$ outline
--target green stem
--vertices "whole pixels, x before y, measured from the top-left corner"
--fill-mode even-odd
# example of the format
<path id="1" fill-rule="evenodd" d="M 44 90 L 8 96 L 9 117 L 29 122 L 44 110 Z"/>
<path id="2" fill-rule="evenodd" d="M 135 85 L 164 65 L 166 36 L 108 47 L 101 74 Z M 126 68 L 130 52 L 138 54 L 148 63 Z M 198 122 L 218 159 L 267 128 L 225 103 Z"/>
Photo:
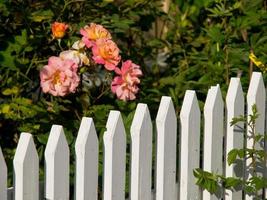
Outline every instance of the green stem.
<path id="1" fill-rule="evenodd" d="M 253 121 L 252 126 L 252 137 L 253 141 L 252 150 L 253 150 L 252 157 L 252 172 L 253 176 L 256 176 L 256 160 L 255 153 L 254 153 L 256 146 L 255 148 L 256 144 L 256 140 L 255 127 L 255 121 Z"/>

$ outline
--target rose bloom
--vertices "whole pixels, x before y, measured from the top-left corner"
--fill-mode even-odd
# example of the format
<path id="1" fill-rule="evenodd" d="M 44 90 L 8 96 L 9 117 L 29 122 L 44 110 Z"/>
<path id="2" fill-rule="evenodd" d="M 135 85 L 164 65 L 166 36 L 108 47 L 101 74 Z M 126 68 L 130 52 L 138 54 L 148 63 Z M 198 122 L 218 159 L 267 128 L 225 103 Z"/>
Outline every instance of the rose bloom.
<path id="1" fill-rule="evenodd" d="M 59 56 L 61 59 L 66 60 L 71 60 L 76 63 L 79 67 L 83 65 L 83 64 L 85 65 L 89 65 L 89 58 L 87 57 L 85 52 L 82 53 L 77 50 L 67 50 L 62 52 L 61 52 Z"/>
<path id="2" fill-rule="evenodd" d="M 83 37 L 82 39 L 85 44 L 88 48 L 92 47 L 96 40 L 103 38 L 107 39 L 111 39 L 111 34 L 109 33 L 107 29 L 105 29 L 102 25 L 94 24 L 96 23 L 91 23 L 90 26 L 86 25 L 85 27 L 80 30 L 81 35 L 83 35 Z"/>
<path id="3" fill-rule="evenodd" d="M 48 65 L 44 66 L 40 73 L 41 86 L 44 93 L 49 93 L 53 95 L 54 96 L 65 96 L 65 95 L 70 93 L 74 93 L 76 89 L 79 84 L 80 79 L 77 73 L 77 69 L 78 67 L 76 63 L 71 60 L 64 60 L 58 57 L 49 57 Z"/>
<path id="4" fill-rule="evenodd" d="M 118 98 L 125 101 L 128 100 L 134 100 L 139 89 L 137 85 L 141 82 L 140 81 L 139 77 L 142 76 L 142 71 L 140 70 L 140 66 L 137 65 L 131 62 L 133 61 L 130 60 L 125 61 L 127 62 L 123 62 L 121 70 L 117 68 L 116 73 L 120 74 L 114 78 L 112 82 L 111 87 L 112 92 L 116 94 Z"/>
<path id="5" fill-rule="evenodd" d="M 82 40 L 77 40 L 77 41 L 73 43 L 72 48 L 76 50 L 84 50 L 85 44 Z"/>
<path id="6" fill-rule="evenodd" d="M 75 42 L 74 43 L 71 50 L 67 50 L 60 53 L 59 57 L 65 60 L 68 59 L 69 59 L 75 62 L 79 67 L 83 65 L 89 65 L 90 62 L 88 57 L 87 56 L 85 51 L 84 50 L 85 45 L 82 40 L 79 40 Z"/>
<path id="7" fill-rule="evenodd" d="M 100 39 L 96 41 L 96 42 L 93 46 L 92 50 L 93 54 L 93 60 L 98 64 L 103 64 L 106 69 L 112 71 L 110 70 L 114 70 L 120 61 L 121 60 L 121 56 L 119 55 L 119 51 L 120 51 L 116 44 L 111 40 L 107 39 Z"/>
<path id="8" fill-rule="evenodd" d="M 52 25 L 52 33 L 54 38 L 58 39 L 63 38 L 69 26 L 67 24 L 58 22 L 54 22 Z"/>

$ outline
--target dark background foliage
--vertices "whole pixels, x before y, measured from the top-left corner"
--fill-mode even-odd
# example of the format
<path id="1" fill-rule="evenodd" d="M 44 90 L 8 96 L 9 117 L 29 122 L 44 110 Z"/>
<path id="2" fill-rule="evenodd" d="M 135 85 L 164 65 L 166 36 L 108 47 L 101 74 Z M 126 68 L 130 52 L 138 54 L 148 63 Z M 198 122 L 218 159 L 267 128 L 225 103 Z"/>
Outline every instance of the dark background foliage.
<path id="1" fill-rule="evenodd" d="M 184 94 L 187 89 L 195 89 L 202 108 L 210 85 L 220 84 L 224 96 L 231 77 L 240 76 L 246 92 L 250 75 L 253 70 L 257 70 L 249 60 L 249 53 L 254 52 L 258 58 L 267 64 L 267 27 L 266 0 L 177 0 L 170 1 L 168 12 L 163 12 L 161 0 L 68 0 L 0 0 L 0 145 L 4 153 L 9 169 L 12 169 L 12 161 L 19 136 L 21 132 L 29 132 L 33 134 L 42 164 L 44 149 L 49 133 L 52 124 L 62 124 L 70 146 L 73 149 L 80 121 L 83 116 L 93 117 L 101 143 L 109 110 L 116 109 L 121 111 L 125 123 L 127 134 L 138 102 L 148 103 L 153 120 L 156 114 L 161 96 L 168 95 L 173 99 L 178 114 Z M 39 71 L 47 62 L 49 56 L 56 56 L 64 49 L 68 49 L 74 41 L 80 38 L 79 29 L 90 22 L 102 24 L 111 32 L 114 40 L 118 45 L 124 60 L 129 59 L 140 65 L 144 73 L 141 82 L 140 91 L 136 100 L 131 102 L 124 102 L 119 100 L 111 93 L 109 84 L 100 78 L 107 75 L 101 73 L 93 75 L 91 80 L 93 87 L 85 89 L 79 89 L 76 94 L 71 94 L 65 97 L 54 97 L 41 93 L 39 81 Z M 55 21 L 68 23 L 71 27 L 59 45 L 58 41 L 51 38 L 51 24 Z M 74 173 L 72 161 L 71 173 Z M 10 181 L 12 175 L 10 171 Z"/>

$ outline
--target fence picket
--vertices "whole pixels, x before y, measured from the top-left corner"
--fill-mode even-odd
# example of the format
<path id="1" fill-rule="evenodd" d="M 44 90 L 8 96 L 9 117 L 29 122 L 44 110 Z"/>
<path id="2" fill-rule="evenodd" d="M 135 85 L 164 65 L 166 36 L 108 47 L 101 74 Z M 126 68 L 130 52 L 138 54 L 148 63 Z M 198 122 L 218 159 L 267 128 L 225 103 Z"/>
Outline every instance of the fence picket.
<path id="1" fill-rule="evenodd" d="M 207 97 L 204 108 L 204 118 L 205 122 L 204 127 L 204 151 L 203 166 L 204 170 L 220 174 L 224 173 L 223 172 L 223 134 L 224 123 L 223 119 L 224 111 L 224 105 L 219 85 L 210 88 Z M 216 194 L 211 195 L 207 190 L 203 190 L 203 200 L 210 200 L 221 199 L 223 190 L 219 190 Z"/>
<path id="2" fill-rule="evenodd" d="M 69 151 L 68 144 L 66 140 L 62 126 L 58 125 L 53 125 L 50 133 L 45 151 L 45 172 L 46 176 L 45 191 L 45 197 L 49 200 L 65 200 L 69 199 Z"/>
<path id="3" fill-rule="evenodd" d="M 37 200 L 39 197 L 39 161 L 38 156 L 33 139 L 31 134 L 27 133 L 22 133 L 20 137 L 13 162 L 14 168 L 15 191 L 15 200 Z"/>
<path id="4" fill-rule="evenodd" d="M 151 200 L 151 180 L 152 158 L 152 125 L 150 116 L 149 111 L 146 104 L 138 104 L 133 121 L 131 127 L 131 142 L 132 140 L 131 147 L 131 200 Z"/>
<path id="5" fill-rule="evenodd" d="M 125 185 L 125 181 L 126 147 L 126 138 L 125 131 L 121 115 L 119 111 L 111 111 L 109 115 L 108 120 L 106 126 L 107 130 L 105 132 L 103 137 L 104 145 L 104 200 L 125 200 L 125 193 L 124 189 Z"/>
<path id="6" fill-rule="evenodd" d="M 180 161 L 180 200 L 187 200 L 189 199 L 196 200 L 200 199 L 200 192 L 199 187 L 196 186 L 195 182 L 195 178 L 193 174 L 193 169 L 201 167 L 199 166 L 200 158 L 200 111 L 197 98 L 195 91 L 187 90 L 184 98 L 183 103 L 180 114 L 181 128 L 181 140 L 180 144 L 181 148 Z"/>
<path id="7" fill-rule="evenodd" d="M 231 122 L 234 117 L 238 117 L 244 114 L 244 97 L 242 87 L 239 78 L 231 78 L 230 84 L 228 90 L 226 98 L 226 108 L 227 112 L 226 127 L 226 160 L 227 158 L 227 154 L 233 149 L 239 149 L 243 148 L 244 142 L 244 134 L 242 129 L 244 128 L 244 123 L 240 122 L 233 126 L 229 126 Z M 244 164 L 243 160 L 238 160 L 237 162 L 229 166 L 227 162 L 225 162 L 225 173 L 226 177 L 238 177 L 242 178 L 244 174 L 243 173 L 243 164 Z M 225 190 L 225 200 L 229 200 L 242 199 L 242 192 L 241 190 L 233 192 L 230 190 Z"/>
<path id="8" fill-rule="evenodd" d="M 250 83 L 247 95 L 247 116 L 248 116 L 253 113 L 252 112 L 252 107 L 255 103 L 257 105 L 257 109 L 259 114 L 259 116 L 256 120 L 255 130 L 257 134 L 264 134 L 265 118 L 265 98 L 266 98 L 264 82 L 263 81 L 262 74 L 259 72 L 253 72 Z M 253 140 L 252 139 L 247 137 L 247 148 L 252 148 L 253 144 Z M 266 167 L 259 164 L 256 165 L 262 169 L 256 169 L 257 172 L 261 173 L 262 176 L 264 173 L 263 169 Z M 246 178 L 250 178 L 251 177 L 253 172 L 251 171 L 246 170 Z M 251 164 L 252 160 L 251 159 L 247 159 L 246 165 L 247 167 Z M 252 200 L 254 196 L 250 195 L 252 196 L 246 195 L 246 200 Z M 247 131 L 247 136 L 251 135 L 249 132 L 252 130 L 248 126 Z M 258 147 L 255 148 L 259 148 L 259 145 Z"/>
<path id="9" fill-rule="evenodd" d="M 176 155 L 177 133 L 177 120 L 173 103 L 170 97 L 163 96 L 161 100 L 158 112 L 156 119 L 157 137 L 157 154 L 156 160 L 157 164 L 156 175 L 156 200 L 177 199 L 176 178 Z"/>
<path id="10" fill-rule="evenodd" d="M 7 168 L 4 157 L 3 156 L 2 151 L 0 146 L 0 178 L 1 176 L 0 181 L 0 199 L 3 200 L 7 200 Z"/>
<path id="11" fill-rule="evenodd" d="M 93 200 L 97 200 L 98 170 L 98 139 L 96 133 L 94 124 L 92 118 L 83 117 L 79 130 L 77 138 L 75 145 L 76 161 L 76 176 L 75 191 L 75 195 L 77 200 L 86 200 L 88 199 Z"/>

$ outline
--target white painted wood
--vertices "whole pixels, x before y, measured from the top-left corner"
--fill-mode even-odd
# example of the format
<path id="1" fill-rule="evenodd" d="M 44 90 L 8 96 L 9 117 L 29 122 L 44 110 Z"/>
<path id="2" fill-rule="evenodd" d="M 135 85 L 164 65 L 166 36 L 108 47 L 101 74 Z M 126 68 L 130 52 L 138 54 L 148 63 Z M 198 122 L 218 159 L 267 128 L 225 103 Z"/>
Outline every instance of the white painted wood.
<path id="1" fill-rule="evenodd" d="M 98 172 L 98 139 L 96 133 L 94 124 L 92 118 L 83 117 L 79 130 L 77 138 L 75 145 L 76 159 L 76 175 L 75 192 L 76 200 L 97 200 Z"/>
<path id="2" fill-rule="evenodd" d="M 0 146 L 0 178 L 1 176 L 0 181 L 0 199 L 3 200 L 7 200 L 7 168 L 4 157 L 3 156 L 2 151 Z"/>
<path id="3" fill-rule="evenodd" d="M 227 117 L 226 122 L 226 158 L 229 152 L 234 149 L 242 149 L 244 144 L 244 123 L 240 122 L 233 126 L 229 126 L 231 122 L 234 117 L 244 116 L 244 96 L 240 80 L 239 78 L 231 78 L 230 84 L 228 90 L 226 98 L 226 112 Z M 243 173 L 243 166 L 244 162 L 241 160 L 229 166 L 226 159 L 225 165 L 225 173 L 226 177 L 238 177 L 242 178 L 244 174 Z M 242 190 L 232 192 L 231 190 L 225 190 L 225 200 L 231 200 L 242 199 Z"/>
<path id="4" fill-rule="evenodd" d="M 12 188 L 8 188 L 7 191 L 7 200 L 13 200 L 14 198 L 14 187 L 10 187 Z"/>
<path id="5" fill-rule="evenodd" d="M 263 75 L 259 72 L 253 72 L 250 83 L 247 95 L 247 110 L 248 116 L 253 113 L 252 112 L 252 107 L 255 103 L 256 104 L 259 115 L 259 116 L 256 120 L 256 125 L 255 129 L 257 134 L 264 134 L 265 118 L 265 101 L 266 97 L 265 88 L 262 76 Z M 252 148 L 253 144 L 253 141 L 251 137 L 250 138 L 248 137 L 246 141 L 247 141 L 247 148 Z M 246 170 L 246 178 L 250 178 L 252 174 L 252 171 L 250 171 Z M 246 164 L 247 168 L 250 164 L 252 159 L 247 159 Z M 253 196 L 246 195 L 246 200 L 252 200 Z M 251 135 L 250 131 L 252 130 L 248 127 L 247 131 L 247 136 Z M 263 175 L 263 173 L 260 169 L 256 171 L 260 173 L 259 174 Z M 258 146 L 257 148 L 263 148 Z"/>
<path id="6" fill-rule="evenodd" d="M 177 120 L 173 103 L 170 97 L 163 96 L 161 101 L 156 119 L 157 137 L 157 152 L 156 157 L 157 155 L 156 161 L 157 165 L 156 174 L 156 199 L 158 200 L 177 199 L 176 178 L 176 155 L 177 133 Z"/>
<path id="7" fill-rule="evenodd" d="M 134 117 L 131 127 L 131 186 L 131 191 L 130 195 L 132 200 L 151 200 L 151 191 L 152 157 L 152 125 L 150 115 L 148 108 L 146 104 L 138 104 Z"/>
<path id="8" fill-rule="evenodd" d="M 224 105 L 219 85 L 210 88 L 207 97 L 204 108 L 204 118 L 205 122 L 204 127 L 204 150 L 203 167 L 205 171 L 213 172 L 219 174 L 223 174 L 223 147 L 224 123 L 223 119 L 224 113 Z M 212 195 L 205 189 L 203 192 L 203 200 L 211 200 L 220 199 L 222 196 L 222 190 L 219 190 L 216 194 Z"/>
<path id="9" fill-rule="evenodd" d="M 126 151 L 126 138 L 125 131 L 122 119 L 119 111 L 111 111 L 109 115 L 108 120 L 106 126 L 107 130 L 105 132 L 103 137 L 104 145 L 104 200 L 125 200 L 125 183 Z"/>
<path id="10" fill-rule="evenodd" d="M 47 145 L 45 151 L 45 189 L 45 197 L 49 200 L 69 200 L 69 151 L 68 144 L 66 140 L 62 126 L 58 125 L 53 125 L 49 136 Z"/>
<path id="11" fill-rule="evenodd" d="M 195 178 L 193 174 L 193 170 L 200 167 L 199 165 L 200 161 L 200 111 L 197 98 L 195 91 L 187 90 L 185 94 L 181 111 L 180 116 L 181 127 L 180 152 L 181 152 L 180 157 L 180 200 L 199 200 L 201 196 L 200 195 L 200 191 L 199 187 L 195 183 Z"/>
<path id="12" fill-rule="evenodd" d="M 13 162 L 14 170 L 15 192 L 15 200 L 35 200 L 39 199 L 39 161 L 38 156 L 33 139 L 31 134 L 27 133 L 22 133 L 20 137 Z"/>

